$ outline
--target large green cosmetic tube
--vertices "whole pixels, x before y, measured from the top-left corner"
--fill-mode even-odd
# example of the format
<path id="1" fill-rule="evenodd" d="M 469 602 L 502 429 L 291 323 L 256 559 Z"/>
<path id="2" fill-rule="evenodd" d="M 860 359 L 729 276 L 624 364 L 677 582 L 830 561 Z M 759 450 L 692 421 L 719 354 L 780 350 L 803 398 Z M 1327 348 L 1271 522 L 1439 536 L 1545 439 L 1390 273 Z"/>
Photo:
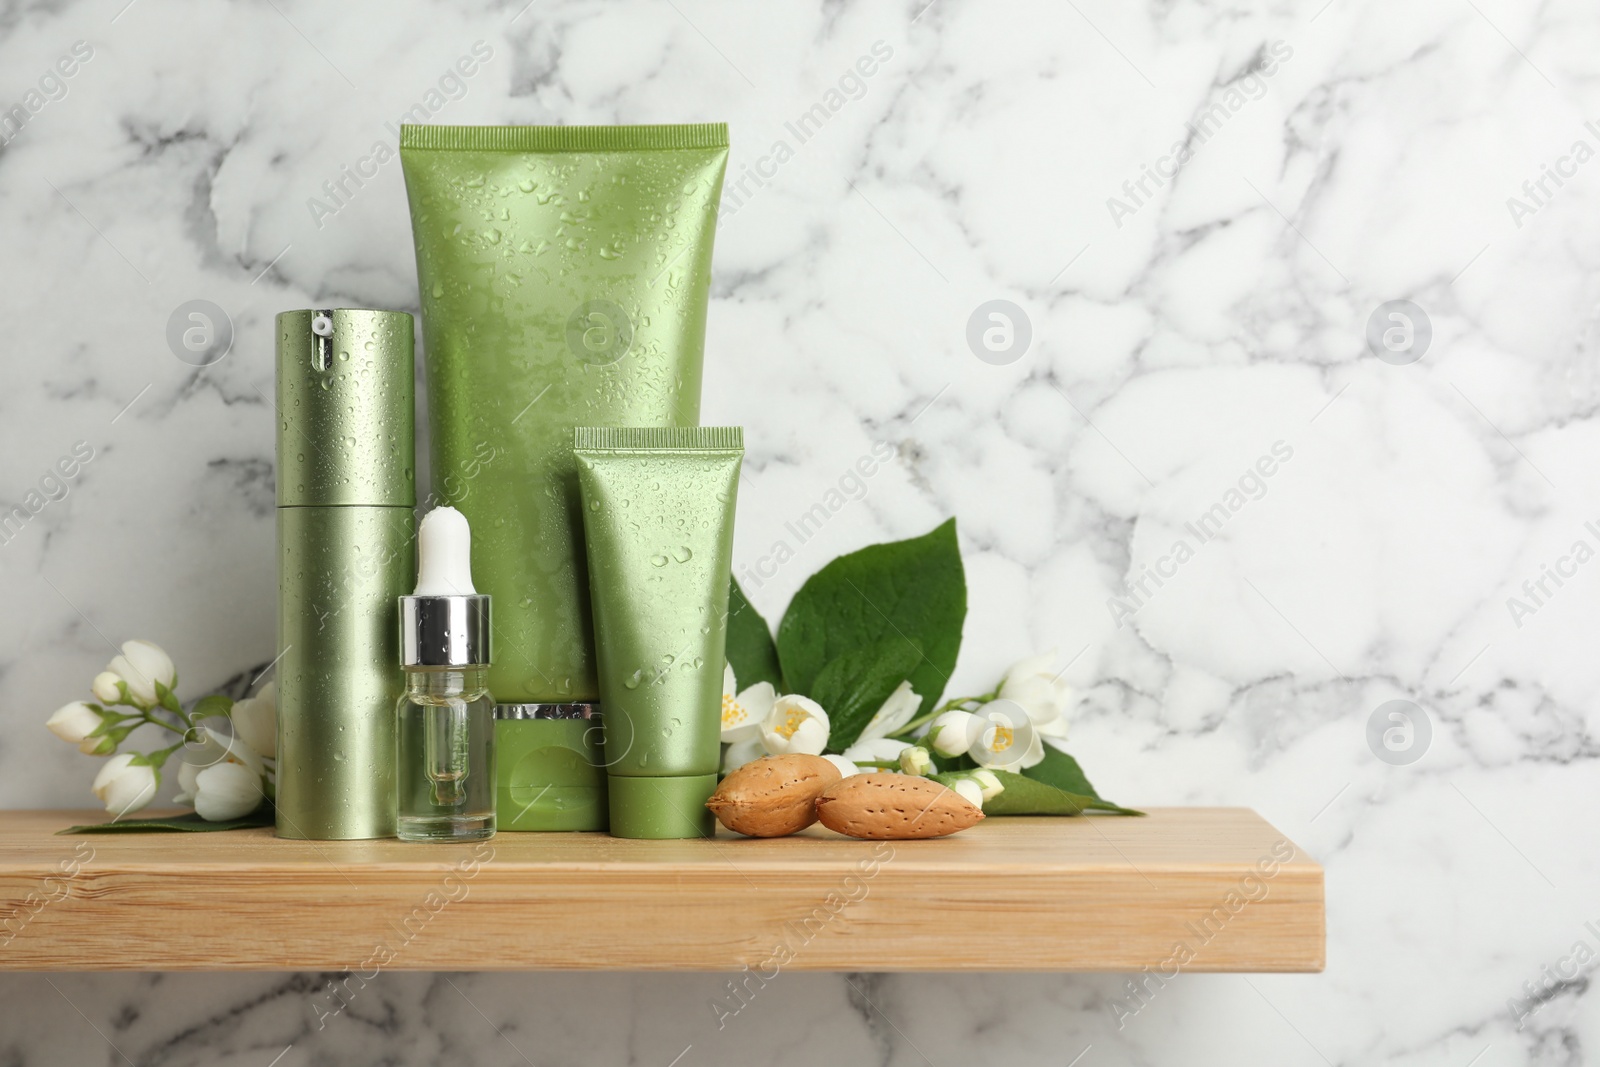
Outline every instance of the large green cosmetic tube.
<path id="1" fill-rule="evenodd" d="M 705 803 L 717 786 L 729 578 L 736 496 L 743 450 L 740 428 L 578 428 L 574 436 L 596 630 L 612 836 L 636 838 L 710 837 L 715 825 Z"/>
<path id="2" fill-rule="evenodd" d="M 562 127 L 402 127 L 401 154 L 415 235 L 427 373 L 433 483 L 436 495 L 468 516 L 473 532 L 473 575 L 495 602 L 497 658 L 489 673 L 490 690 L 499 703 L 589 703 L 599 696 L 572 439 L 575 426 L 693 426 L 698 424 L 703 346 L 716 213 L 728 153 L 725 125 Z"/>

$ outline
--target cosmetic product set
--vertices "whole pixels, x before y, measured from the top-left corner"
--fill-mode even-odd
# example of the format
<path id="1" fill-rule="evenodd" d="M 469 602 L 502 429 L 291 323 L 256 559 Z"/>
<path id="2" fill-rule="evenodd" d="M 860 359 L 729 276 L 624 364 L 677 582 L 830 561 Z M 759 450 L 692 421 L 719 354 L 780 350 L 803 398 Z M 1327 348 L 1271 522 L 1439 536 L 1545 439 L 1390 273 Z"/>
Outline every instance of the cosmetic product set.
<path id="1" fill-rule="evenodd" d="M 501 831 L 602 831 L 633 838 L 706 837 L 713 829 L 705 803 L 716 787 L 733 517 L 743 446 L 741 430 L 697 425 L 713 237 L 729 143 L 724 125 L 599 127 L 402 127 L 400 151 L 416 241 L 435 507 L 414 527 L 413 319 L 402 312 L 335 309 L 286 312 L 277 318 L 279 681 L 278 833 L 284 837 L 469 841 Z"/>

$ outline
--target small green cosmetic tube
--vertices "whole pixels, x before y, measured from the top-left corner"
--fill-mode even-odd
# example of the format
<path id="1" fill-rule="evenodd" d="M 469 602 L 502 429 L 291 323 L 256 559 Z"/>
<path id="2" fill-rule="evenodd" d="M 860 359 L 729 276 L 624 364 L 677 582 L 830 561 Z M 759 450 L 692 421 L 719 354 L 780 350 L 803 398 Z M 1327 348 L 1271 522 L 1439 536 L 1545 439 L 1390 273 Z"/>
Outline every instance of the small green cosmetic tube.
<path id="1" fill-rule="evenodd" d="M 605 831 L 607 827 L 607 785 L 598 706 L 593 704 L 499 704 L 495 710 L 498 822 L 500 831 Z"/>
<path id="2" fill-rule="evenodd" d="M 602 702 L 611 835 L 628 838 L 709 838 L 715 824 L 704 804 L 716 788 L 720 749 L 720 712 L 735 505 L 743 448 L 741 428 L 579 428 L 574 433 Z"/>

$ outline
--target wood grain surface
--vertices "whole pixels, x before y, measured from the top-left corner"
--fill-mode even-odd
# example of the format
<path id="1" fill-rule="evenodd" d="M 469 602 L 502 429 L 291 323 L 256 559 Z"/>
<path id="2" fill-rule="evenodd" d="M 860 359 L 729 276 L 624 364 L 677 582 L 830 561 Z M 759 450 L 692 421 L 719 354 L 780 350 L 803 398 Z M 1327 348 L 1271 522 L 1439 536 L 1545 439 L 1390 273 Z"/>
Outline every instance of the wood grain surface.
<path id="1" fill-rule="evenodd" d="M 816 827 L 794 837 L 762 841 L 725 835 L 709 841 L 626 841 L 602 835 L 503 833 L 476 846 L 279 840 L 268 830 L 193 833 L 56 836 L 67 825 L 104 820 L 101 812 L 0 812 L 0 970 L 50 970 L 626 970 L 1073 971 L 1318 971 L 1324 964 L 1324 883 L 1322 867 L 1248 808 L 1154 809 L 1147 818 L 995 817 L 951 838 L 902 842 L 857 842 Z"/>

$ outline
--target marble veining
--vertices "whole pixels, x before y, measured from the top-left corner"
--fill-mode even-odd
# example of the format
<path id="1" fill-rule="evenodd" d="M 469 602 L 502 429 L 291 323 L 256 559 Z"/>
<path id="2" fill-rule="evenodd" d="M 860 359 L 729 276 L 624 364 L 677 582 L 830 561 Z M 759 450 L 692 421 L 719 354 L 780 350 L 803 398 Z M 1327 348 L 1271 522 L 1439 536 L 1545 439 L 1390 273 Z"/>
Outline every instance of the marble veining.
<path id="1" fill-rule="evenodd" d="M 450 123 L 730 121 L 734 146 L 716 256 L 703 418 L 748 427 L 735 565 L 756 605 L 774 617 L 806 575 L 840 552 L 958 517 L 973 596 L 957 690 L 983 689 L 1010 660 L 1053 646 L 1082 695 L 1070 742 L 1104 792 L 1128 804 L 1249 804 L 1327 864 L 1329 968 L 1318 976 L 1183 976 L 1132 1002 L 1125 976 L 781 975 L 719 1027 L 720 976 L 382 974 L 346 1001 L 329 997 L 337 974 L 0 976 L 0 1064 L 593 1063 L 1422 1064 L 1450 1067 L 1583 1063 L 1600 1040 L 1590 961 L 1600 956 L 1600 862 L 1585 817 L 1600 780 L 1600 658 L 1594 655 L 1600 540 L 1597 238 L 1600 234 L 1600 12 L 1575 0 L 1168 2 L 915 0 L 743 4 L 728 0 L 349 1 L 0 0 L 0 262 L 7 330 L 0 407 L 0 503 L 25 505 L 1 530 L 0 807 L 82 805 L 94 767 L 41 728 L 127 637 L 150 637 L 176 655 L 187 695 L 242 682 L 273 657 L 272 318 L 280 309 L 341 304 L 416 309 L 415 272 L 395 138 L 403 115 Z M 197 367 L 167 340 L 175 309 L 202 298 L 226 310 L 233 339 L 224 358 Z M 892 457 L 803 538 L 790 529 L 858 460 Z M 1385 747 L 1381 705 L 1409 700 L 1413 763 Z M 1011 342 L 983 349 L 984 304 L 1013 304 Z M 93 456 L 63 485 L 48 476 L 76 448 Z"/>

